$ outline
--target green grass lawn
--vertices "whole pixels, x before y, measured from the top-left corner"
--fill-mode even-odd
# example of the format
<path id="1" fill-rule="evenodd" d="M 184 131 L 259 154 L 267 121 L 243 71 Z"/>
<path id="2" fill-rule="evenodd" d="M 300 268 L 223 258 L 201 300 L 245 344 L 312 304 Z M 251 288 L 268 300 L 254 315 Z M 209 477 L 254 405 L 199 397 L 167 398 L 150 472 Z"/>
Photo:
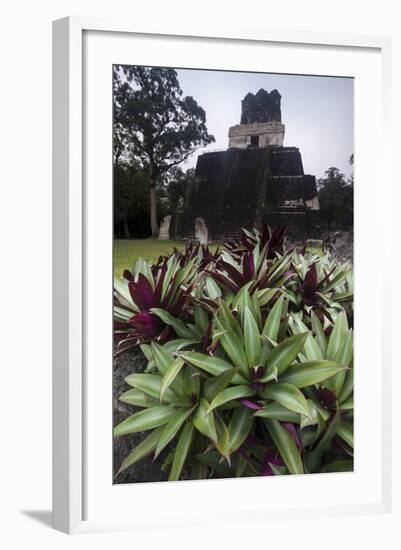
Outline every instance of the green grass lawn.
<path id="1" fill-rule="evenodd" d="M 157 260 L 160 255 L 167 255 L 172 252 L 174 247 L 180 250 L 185 249 L 185 244 L 181 241 L 161 241 L 156 238 L 146 238 L 148 239 L 114 240 L 114 276 L 121 276 L 125 268 L 131 270 L 136 261 L 140 258 L 150 261 Z M 314 252 L 322 256 L 323 252 L 320 248 L 308 248 L 308 252 Z M 217 245 L 210 245 L 211 250 L 214 251 Z"/>
<path id="2" fill-rule="evenodd" d="M 147 260 L 157 260 L 160 255 L 166 255 L 173 251 L 174 247 L 181 249 L 185 249 L 185 243 L 171 240 L 167 241 L 162 241 L 156 238 L 146 238 L 148 239 L 118 240 L 114 240 L 114 276 L 120 276 L 126 268 L 131 270 L 136 261 L 140 258 Z"/>

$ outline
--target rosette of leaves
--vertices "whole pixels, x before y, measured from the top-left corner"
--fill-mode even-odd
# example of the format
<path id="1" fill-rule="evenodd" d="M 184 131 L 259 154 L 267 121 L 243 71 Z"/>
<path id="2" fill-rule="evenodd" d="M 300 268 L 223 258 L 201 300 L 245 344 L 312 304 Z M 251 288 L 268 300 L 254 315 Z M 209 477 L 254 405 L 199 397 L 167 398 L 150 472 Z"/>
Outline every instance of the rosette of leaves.
<path id="1" fill-rule="evenodd" d="M 321 256 L 308 253 L 303 254 L 292 252 L 292 269 L 297 275 L 289 280 L 286 286 L 286 294 L 294 311 L 303 309 L 307 312 L 313 308 L 322 321 L 325 314 L 333 321 L 340 311 L 345 311 L 352 321 L 353 289 L 353 278 L 352 269 L 349 263 L 339 265 L 327 255 Z"/>
<path id="2" fill-rule="evenodd" d="M 243 380 L 239 382 L 231 380 L 211 402 L 209 410 L 235 403 L 254 411 L 254 420 L 261 418 L 270 437 L 270 441 L 267 450 L 276 452 L 290 473 L 300 473 L 307 470 L 303 462 L 306 452 L 302 451 L 302 458 L 296 443 L 302 440 L 299 430 L 318 424 L 318 413 L 322 415 L 322 422 L 327 421 L 331 412 L 324 411 L 318 399 L 316 402 L 311 398 L 313 391 L 317 388 L 322 390 L 344 375 L 348 367 L 348 357 L 337 354 L 329 359 L 320 355 L 316 358 L 310 354 L 305 360 L 305 345 L 309 352 L 309 338 L 314 336 L 305 326 L 303 331 L 290 336 L 283 331 L 282 316 L 284 308 L 284 296 L 276 302 L 264 321 L 255 301 L 251 302 L 249 295 L 238 304 L 238 319 L 223 301 L 215 319 L 215 337 L 219 340 L 221 357 L 207 358 L 195 352 L 185 352 L 181 356 L 198 368 L 208 369 L 213 364 L 229 367 L 235 365 Z M 263 434 L 264 430 L 254 424 L 250 431 L 255 439 L 258 432 Z M 337 338 L 335 328 L 333 339 Z M 252 445 L 247 450 L 252 453 Z"/>
<path id="3" fill-rule="evenodd" d="M 227 456 L 228 429 L 218 411 L 209 414 L 210 399 L 213 394 L 213 379 L 204 377 L 180 356 L 175 355 L 159 344 L 152 342 L 147 351 L 149 360 L 154 361 L 156 372 L 140 374 L 136 373 L 127 377 L 126 381 L 132 388 L 120 396 L 121 401 L 142 408 L 115 427 L 114 432 L 115 436 L 121 436 L 132 433 L 150 431 L 125 459 L 120 468 L 120 472 L 151 454 L 156 458 L 175 439 L 174 456 L 168 480 L 176 480 L 180 478 L 188 457 L 196 453 L 205 451 L 210 445 L 215 446 L 223 456 Z M 191 478 L 203 477 L 207 474 L 199 461 L 191 464 Z"/>
<path id="4" fill-rule="evenodd" d="M 271 259 L 275 258 L 276 254 L 284 252 L 284 245 L 286 233 L 286 227 L 279 227 L 271 229 L 268 225 L 263 225 L 260 230 L 256 228 L 251 231 L 249 231 L 244 228 L 241 230 L 242 234 L 239 239 L 229 240 L 224 243 L 225 249 L 231 252 L 234 257 L 240 258 L 244 252 L 251 252 L 258 246 L 260 250 L 265 249 L 267 258 Z"/>
<path id="5" fill-rule="evenodd" d="M 311 361 L 332 360 L 348 368 L 340 372 L 326 381 L 323 387 L 312 387 L 308 389 L 308 398 L 318 410 L 317 423 L 313 425 L 307 424 L 301 438 L 307 450 L 306 461 L 309 471 L 342 471 L 352 469 L 353 459 L 353 330 L 349 328 L 346 313 L 341 311 L 338 315 L 328 337 L 323 327 L 315 313 L 311 310 L 311 321 L 313 329 L 309 334 L 305 342 L 303 352 L 298 356 L 301 363 Z M 299 314 L 291 314 L 289 324 L 290 330 L 294 335 L 304 332 L 306 327 Z"/>
<path id="6" fill-rule="evenodd" d="M 133 348 L 139 343 L 153 339 L 166 339 L 174 335 L 169 325 L 164 318 L 156 314 L 155 310 L 160 309 L 165 312 L 165 317 L 169 315 L 178 316 L 183 314 L 188 308 L 188 297 L 190 296 L 198 275 L 196 261 L 193 257 L 183 268 L 179 257 L 174 254 L 156 265 L 150 265 L 147 261 L 139 260 L 136 264 L 132 272 L 124 271 L 124 278 L 114 280 L 114 313 L 115 327 L 114 334 L 117 345 L 116 354 L 121 353 Z"/>
<path id="7" fill-rule="evenodd" d="M 206 248 L 188 246 L 183 253 L 175 253 L 152 266 L 142 261 L 115 286 L 116 336 L 120 341 L 118 353 L 139 343 L 148 360 L 146 372 L 129 376 L 126 381 L 132 388 L 120 398 L 141 409 L 116 427 L 116 436 L 144 431 L 143 439 L 122 464 L 122 470 L 153 453 L 157 457 L 169 446 L 175 449 L 170 479 L 185 477 L 268 475 L 309 472 L 344 471 L 352 469 L 353 441 L 353 397 L 352 330 L 352 270 L 348 265 L 339 266 L 327 256 L 284 250 L 281 245 L 275 248 L 263 232 L 253 231 L 234 247 L 227 244 L 222 252 L 213 256 Z"/>
<path id="8" fill-rule="evenodd" d="M 272 469 L 268 457 L 276 472 L 297 474 L 309 471 L 306 461 L 307 452 L 297 444 L 303 440 L 299 431 L 309 426 L 319 425 L 318 415 L 320 407 L 326 422 L 330 415 L 307 391 L 326 387 L 327 382 L 347 369 L 340 361 L 325 359 L 302 361 L 310 331 L 287 335 L 287 325 L 281 324 L 285 296 L 279 297 L 264 320 L 258 300 L 252 300 L 248 292 L 243 292 L 237 301 L 235 314 L 223 300 L 214 316 L 212 335 L 214 354 L 203 353 L 190 343 L 172 351 L 153 342 L 145 351 L 156 372 L 132 375 L 125 380 L 134 388 L 122 396 L 121 400 L 145 408 L 124 421 L 114 429 L 117 436 L 137 431 L 154 430 L 132 452 L 123 463 L 122 470 L 155 451 L 156 457 L 167 444 L 176 439 L 173 463 L 169 479 L 178 479 L 187 461 L 193 470 L 191 477 L 206 477 L 212 471 L 223 475 L 223 471 L 235 469 L 235 475 L 264 475 Z"/>
<path id="9" fill-rule="evenodd" d="M 215 281 L 221 290 L 226 300 L 230 301 L 239 291 L 244 285 L 253 284 L 248 288 L 252 292 L 258 289 L 277 288 L 283 285 L 296 274 L 291 268 L 292 259 L 290 250 L 281 256 L 277 255 L 272 259 L 268 258 L 268 247 L 258 243 L 252 250 L 245 250 L 237 254 L 225 250 L 221 252 L 220 257 L 213 269 L 207 269 L 206 273 L 211 279 Z"/>
<path id="10" fill-rule="evenodd" d="M 220 256 L 220 251 L 218 246 L 214 252 L 213 252 L 209 246 L 198 243 L 190 242 L 185 244 L 185 249 L 181 251 L 174 247 L 172 255 L 174 255 L 178 260 L 181 267 L 185 267 L 190 261 L 194 260 L 197 267 L 201 270 L 217 262 Z M 170 257 L 165 255 L 164 257 L 160 257 L 158 263 L 162 263 Z"/>

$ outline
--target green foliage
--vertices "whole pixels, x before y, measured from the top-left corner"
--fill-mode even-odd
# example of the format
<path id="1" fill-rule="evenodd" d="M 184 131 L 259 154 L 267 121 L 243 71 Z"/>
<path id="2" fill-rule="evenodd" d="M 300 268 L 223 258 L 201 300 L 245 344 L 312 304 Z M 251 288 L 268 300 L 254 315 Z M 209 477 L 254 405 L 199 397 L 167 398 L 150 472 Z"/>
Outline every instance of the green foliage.
<path id="1" fill-rule="evenodd" d="M 114 65 L 114 125 L 114 167 L 122 165 L 137 166 L 148 174 L 150 197 L 150 218 L 152 234 L 157 234 L 156 190 L 165 174 L 189 158 L 198 148 L 206 146 L 214 141 L 214 137 L 207 132 L 205 111 L 197 103 L 193 97 L 183 95 L 175 70 L 170 68 Z"/>
<path id="2" fill-rule="evenodd" d="M 114 228 L 114 235 L 117 237 L 122 237 L 126 239 L 132 236 L 139 237 L 147 237 L 151 234 L 150 221 L 150 197 L 149 192 L 150 180 L 148 171 L 140 167 L 138 163 L 133 160 L 131 164 L 125 160 L 120 160 L 118 164 L 114 167 L 114 194 L 113 198 Z M 160 221 L 174 205 L 172 205 L 165 199 L 164 182 L 160 181 L 156 187 L 156 196 L 158 220 Z"/>
<path id="3" fill-rule="evenodd" d="M 353 209 L 353 177 L 348 182 L 344 176 L 336 167 L 332 167 L 325 171 L 325 178 L 319 179 L 318 183 L 319 191 L 318 195 L 320 208 L 326 212 L 328 219 L 329 230 L 334 220 L 340 220 L 344 225 L 352 225 Z"/>
<path id="4" fill-rule="evenodd" d="M 353 454 L 353 318 L 352 271 L 349 265 L 337 265 L 326 255 L 287 250 L 278 231 L 246 232 L 242 241 L 228 243 L 212 254 L 207 248 L 189 246 L 182 252 L 178 251 L 154 264 L 139 261 L 126 280 L 115 281 L 117 336 L 122 333 L 131 346 L 140 344 L 147 361 L 146 373 L 129 375 L 125 381 L 131 387 L 119 399 L 142 409 L 115 426 L 115 437 L 134 432 L 146 432 L 144 439 L 133 449 L 121 466 L 120 471 L 151 455 L 156 459 L 169 443 L 175 442 L 169 479 L 269 475 L 280 475 L 351 470 Z M 138 316 L 147 330 L 142 332 L 132 327 Z M 157 300 L 159 305 L 150 307 Z"/>
<path id="5" fill-rule="evenodd" d="M 167 175 L 165 187 L 165 193 L 167 208 L 171 211 L 178 207 L 183 200 L 188 187 L 194 184 L 195 178 L 195 171 L 193 168 L 187 169 L 185 173 L 179 166 L 171 168 Z"/>

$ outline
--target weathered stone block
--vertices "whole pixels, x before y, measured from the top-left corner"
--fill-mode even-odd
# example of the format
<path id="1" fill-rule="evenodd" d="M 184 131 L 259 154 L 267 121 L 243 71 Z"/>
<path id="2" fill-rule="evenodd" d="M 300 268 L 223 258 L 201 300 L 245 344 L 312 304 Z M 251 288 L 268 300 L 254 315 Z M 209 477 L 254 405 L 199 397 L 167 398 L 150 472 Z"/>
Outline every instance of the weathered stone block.
<path id="1" fill-rule="evenodd" d="M 270 145 L 279 146 L 283 145 L 285 130 L 284 124 L 273 120 L 272 122 L 262 123 L 242 124 L 233 126 L 229 128 L 229 148 L 265 147 Z"/>
<path id="2" fill-rule="evenodd" d="M 160 224 L 159 231 L 159 240 L 169 240 L 170 236 L 169 230 L 172 216 L 170 215 L 166 215 L 168 216 L 165 216 Z"/>
<path id="3" fill-rule="evenodd" d="M 217 242 L 240 235 L 241 228 L 250 229 L 263 223 L 271 225 L 286 225 L 289 221 L 293 222 L 294 218 L 288 219 L 285 212 L 300 211 L 303 215 L 296 218 L 302 227 L 297 229 L 298 234 L 306 235 L 306 221 L 305 212 L 309 210 L 306 201 L 313 201 L 317 194 L 315 176 L 304 175 L 301 156 L 297 148 L 266 147 L 266 148 L 232 149 L 222 152 L 207 153 L 198 157 L 195 183 L 187 190 L 186 199 L 182 213 L 175 216 L 173 226 L 175 230 L 174 237 L 188 240 L 196 238 L 195 227 L 197 218 L 202 218 L 207 229 L 209 241 Z"/>
<path id="4" fill-rule="evenodd" d="M 354 237 L 353 230 L 348 231 L 337 231 L 330 234 L 328 245 L 328 249 L 333 256 L 339 261 L 342 262 L 349 261 L 353 262 L 354 250 Z"/>

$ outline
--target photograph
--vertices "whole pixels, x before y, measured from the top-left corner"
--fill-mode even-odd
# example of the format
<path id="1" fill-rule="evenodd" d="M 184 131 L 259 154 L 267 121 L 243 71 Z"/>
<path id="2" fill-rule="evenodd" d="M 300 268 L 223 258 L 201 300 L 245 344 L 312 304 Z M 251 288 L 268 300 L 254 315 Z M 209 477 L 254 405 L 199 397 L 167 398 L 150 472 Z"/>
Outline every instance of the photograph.
<path id="1" fill-rule="evenodd" d="M 113 116 L 113 149 L 109 158 L 113 165 L 113 262 L 110 290 L 113 294 L 113 355 L 110 359 L 113 428 L 109 449 L 113 456 L 112 484 L 311 474 L 353 472 L 353 389 L 354 151 L 354 78 L 341 76 L 269 73 L 115 64 L 110 74 Z"/>
<path id="2" fill-rule="evenodd" d="M 180 0 L 144 2 L 78 0 L 18 0 L 4 4 L 1 36 L 5 85 L 0 87 L 3 131 L 3 281 L 4 299 L 2 473 L 2 549 L 85 550 L 93 543 L 97 550 L 134 547 L 140 550 L 242 550 L 255 543 L 283 550 L 394 550 L 401 526 L 401 410 L 393 396 L 401 385 L 397 331 L 401 308 L 398 275 L 401 193 L 397 160 L 401 146 L 401 58 L 399 3 L 392 1 L 368 6 L 361 0 L 327 5 L 316 0 L 248 3 L 206 1 L 193 6 Z M 35 319 L 25 328 L 28 306 Z"/>

